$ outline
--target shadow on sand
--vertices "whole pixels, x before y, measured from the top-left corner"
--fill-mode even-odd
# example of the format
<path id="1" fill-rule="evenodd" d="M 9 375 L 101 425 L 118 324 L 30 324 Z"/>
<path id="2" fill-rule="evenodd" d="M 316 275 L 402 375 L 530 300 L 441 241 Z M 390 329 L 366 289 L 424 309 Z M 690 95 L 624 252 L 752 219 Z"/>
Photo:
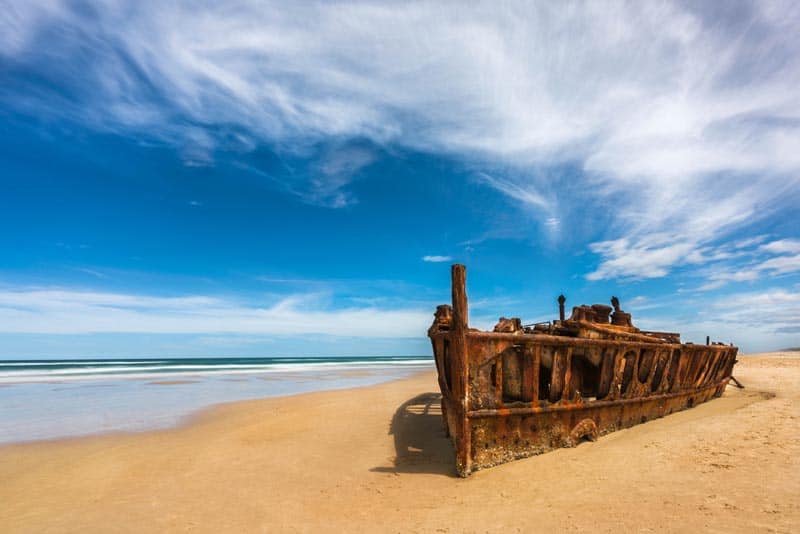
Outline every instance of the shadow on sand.
<path id="1" fill-rule="evenodd" d="M 418 395 L 403 403 L 396 411 L 392 419 L 389 434 L 393 435 L 396 454 L 393 467 L 376 467 L 371 470 L 377 472 L 441 474 L 457 478 L 452 444 L 446 436 L 442 420 L 441 403 L 441 394 L 429 392 Z"/>

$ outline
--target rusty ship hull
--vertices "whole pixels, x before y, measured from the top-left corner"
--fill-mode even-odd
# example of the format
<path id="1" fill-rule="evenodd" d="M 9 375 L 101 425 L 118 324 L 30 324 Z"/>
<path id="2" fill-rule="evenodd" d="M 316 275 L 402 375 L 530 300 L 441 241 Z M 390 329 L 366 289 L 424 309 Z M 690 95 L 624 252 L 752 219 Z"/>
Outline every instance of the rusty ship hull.
<path id="1" fill-rule="evenodd" d="M 550 324 L 524 328 L 519 320 L 501 319 L 493 333 L 469 328 L 464 266 L 454 265 L 452 269 L 452 306 L 439 306 L 434 323 L 429 329 L 442 397 L 442 411 L 446 429 L 454 444 L 456 469 L 462 477 L 476 470 L 565 447 L 679 411 L 720 396 L 730 380 L 738 349 L 732 345 L 680 343 L 679 334 L 641 331 L 630 324 L 630 316 L 617 308 L 611 323 L 606 322 L 610 306 L 576 307 L 568 320 L 564 317 L 562 296 L 561 319 Z"/>

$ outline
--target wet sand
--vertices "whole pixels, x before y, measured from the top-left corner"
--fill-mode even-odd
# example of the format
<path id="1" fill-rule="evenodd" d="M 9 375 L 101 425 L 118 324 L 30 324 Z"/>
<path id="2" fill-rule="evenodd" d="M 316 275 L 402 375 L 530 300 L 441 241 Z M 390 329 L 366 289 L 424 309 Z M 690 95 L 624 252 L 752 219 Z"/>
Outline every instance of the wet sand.
<path id="1" fill-rule="evenodd" d="M 734 374 L 747 389 L 729 388 L 721 398 L 680 413 L 602 437 L 597 441 L 480 471 L 465 480 L 455 477 L 452 449 L 442 430 L 436 381 L 432 373 L 367 388 L 232 403 L 208 410 L 183 427 L 165 431 L 111 435 L 0 447 L 0 532 L 190 531 L 493 532 L 551 531 L 584 532 L 792 532 L 800 529 L 800 352 L 740 357 Z"/>

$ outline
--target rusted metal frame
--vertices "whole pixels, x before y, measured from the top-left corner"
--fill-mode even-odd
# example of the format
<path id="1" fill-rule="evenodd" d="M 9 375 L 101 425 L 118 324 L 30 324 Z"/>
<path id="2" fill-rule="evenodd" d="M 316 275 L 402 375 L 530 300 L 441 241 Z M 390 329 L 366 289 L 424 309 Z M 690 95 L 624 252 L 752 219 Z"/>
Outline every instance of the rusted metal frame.
<path id="1" fill-rule="evenodd" d="M 706 356 L 708 360 L 704 367 L 703 371 L 698 379 L 697 386 L 699 387 L 704 385 L 709 377 L 712 376 L 712 372 L 716 367 L 717 364 L 720 357 L 720 353 L 716 352 L 709 352 Z"/>
<path id="2" fill-rule="evenodd" d="M 725 372 L 728 365 L 729 360 L 735 359 L 735 352 L 731 350 L 725 352 L 715 372 L 714 379 L 718 381 L 725 378 Z"/>
<path id="3" fill-rule="evenodd" d="M 452 316 L 451 331 L 451 359 L 456 365 L 452 376 L 454 380 L 454 392 L 456 396 L 456 404 L 459 408 L 458 416 L 460 429 L 456 434 L 456 460 L 458 472 L 469 472 L 471 467 L 471 434 L 468 415 L 469 409 L 469 366 L 467 350 L 468 306 L 466 291 L 466 271 L 464 265 L 452 265 L 451 270 Z"/>
<path id="4" fill-rule="evenodd" d="M 651 359 L 650 368 L 648 372 L 648 375 L 645 381 L 642 385 L 642 391 L 645 395 L 649 395 L 653 392 L 652 387 L 652 383 L 654 379 L 655 374 L 658 368 L 658 364 L 660 356 L 660 351 L 657 350 L 653 350 L 653 354 Z"/>
<path id="5" fill-rule="evenodd" d="M 450 364 L 445 357 L 444 345 L 446 341 L 445 337 L 432 340 L 432 342 L 437 370 L 438 383 L 442 392 L 443 392 L 443 396 L 447 396 L 451 395 L 450 387 L 448 385 L 445 378 L 446 374 L 444 367 Z M 437 348 L 437 342 L 439 346 Z"/>
<path id="6" fill-rule="evenodd" d="M 727 351 L 722 353 L 713 372 L 711 376 L 712 381 L 718 381 L 722 379 L 724 375 L 724 370 L 729 354 Z"/>
<path id="7" fill-rule="evenodd" d="M 689 380 L 691 379 L 692 367 L 694 363 L 694 356 L 695 352 L 694 349 L 687 349 L 681 352 L 681 370 L 680 379 L 677 383 L 681 390 L 687 389 L 689 386 Z"/>
<path id="8" fill-rule="evenodd" d="M 693 384 L 694 387 L 699 387 L 702 382 L 704 376 L 708 369 L 709 365 L 710 365 L 708 361 L 711 355 L 710 351 L 704 350 L 700 350 L 698 356 L 697 369 L 695 374 L 695 378 Z"/>
<path id="9" fill-rule="evenodd" d="M 668 383 L 665 387 L 664 392 L 672 392 L 677 390 L 680 369 L 681 351 L 680 349 L 670 349 L 670 353 L 667 374 L 667 379 Z"/>
<path id="10" fill-rule="evenodd" d="M 698 387 L 701 382 L 704 373 L 708 365 L 708 359 L 711 353 L 703 349 L 699 349 L 695 356 L 695 368 L 690 387 Z"/>
<path id="11" fill-rule="evenodd" d="M 669 374 L 673 350 L 664 350 L 662 354 L 663 358 L 663 373 L 656 393 L 664 393 L 668 390 L 669 384 Z"/>
<path id="12" fill-rule="evenodd" d="M 735 359 L 735 355 L 734 351 L 727 351 L 723 356 L 714 375 L 714 379 L 718 381 L 725 377 L 725 371 L 728 364 L 729 359 Z"/>
<path id="13" fill-rule="evenodd" d="M 499 332 L 467 331 L 466 335 L 468 339 L 480 340 L 505 341 L 511 342 L 516 345 L 522 345 L 537 344 L 545 346 L 560 346 L 605 348 L 606 347 L 631 349 L 678 350 L 683 354 L 688 351 L 694 354 L 699 348 L 716 352 L 727 352 L 728 346 L 685 345 L 677 343 L 663 343 L 639 341 L 601 339 L 587 339 L 556 336 L 545 334 L 515 334 Z"/>
<path id="14" fill-rule="evenodd" d="M 618 354 L 616 365 L 614 381 L 614 392 L 615 394 L 614 399 L 626 398 L 627 396 L 625 377 L 625 371 L 628 365 L 628 354 L 634 351 L 629 347 L 621 347 Z"/>
<path id="15" fill-rule="evenodd" d="M 668 360 L 667 359 L 668 351 L 664 350 L 655 351 L 652 374 L 648 383 L 648 389 L 650 393 L 660 393 L 667 371 Z M 658 383 L 654 390 L 653 384 L 658 376 L 659 380 Z M 660 374 L 659 369 L 661 369 Z"/>
<path id="16" fill-rule="evenodd" d="M 498 361 L 502 365 L 502 354 L 514 345 L 506 340 L 491 344 L 483 343 L 478 343 L 468 339 L 466 343 L 469 369 L 472 376 L 468 376 L 468 383 L 466 384 L 468 401 L 467 409 L 474 409 L 476 405 L 488 401 L 494 404 L 502 404 L 502 369 L 497 369 Z M 483 386 L 480 382 L 487 371 L 490 373 L 491 383 Z M 485 396 L 476 396 L 476 391 L 491 392 L 493 396 L 490 400 Z M 488 391 L 486 387 L 492 387 Z"/>
<path id="17" fill-rule="evenodd" d="M 628 398 L 611 401 L 595 401 L 587 403 L 559 403 L 546 406 L 516 407 L 510 408 L 470 410 L 467 417 L 472 418 L 502 417 L 516 415 L 533 415 L 551 412 L 570 411 L 589 409 L 606 408 L 621 405 L 641 403 L 660 400 L 668 400 L 684 396 L 688 398 L 694 395 L 701 395 L 716 389 L 720 384 L 714 384 L 701 389 L 685 391 L 634 398 Z"/>
<path id="18" fill-rule="evenodd" d="M 696 368 L 697 352 L 694 348 L 685 350 L 686 356 L 685 371 L 682 377 L 681 384 L 681 388 L 685 390 L 692 387 L 693 381 L 692 379 Z"/>
<path id="19" fill-rule="evenodd" d="M 605 339 L 588 339 L 540 334 L 515 334 L 499 332 L 468 331 L 466 335 L 469 339 L 498 341 L 503 340 L 510 341 L 516 344 L 529 344 L 538 343 L 547 346 L 597 347 L 619 347 L 642 348 L 681 348 L 681 344 L 662 343 L 641 341 L 613 340 Z"/>
<path id="20" fill-rule="evenodd" d="M 624 393 L 624 398 L 628 398 L 640 396 L 639 393 L 639 383 L 638 376 L 639 364 L 641 360 L 643 349 L 637 349 L 639 350 L 629 351 L 634 353 L 634 361 L 632 367 L 632 372 L 627 385 L 627 389 Z M 622 387 L 626 387 L 624 383 Z"/>
<path id="21" fill-rule="evenodd" d="M 732 353 L 728 358 L 727 364 L 726 364 L 724 376 L 727 377 L 732 377 L 732 371 L 735 364 L 738 360 L 736 358 L 736 353 Z"/>
<path id="22" fill-rule="evenodd" d="M 680 337 L 680 333 L 673 332 L 653 331 L 645 330 L 641 330 L 638 332 L 645 335 L 662 336 L 669 336 Z"/>
<path id="23" fill-rule="evenodd" d="M 733 367 L 737 361 L 736 359 L 736 355 L 737 354 L 733 353 L 729 356 L 728 363 L 728 364 L 726 368 L 725 376 L 732 376 L 732 371 Z"/>
<path id="24" fill-rule="evenodd" d="M 548 400 L 552 403 L 562 400 L 563 394 L 567 387 L 566 381 L 567 375 L 567 353 L 565 347 L 559 347 L 554 349 L 553 356 L 553 361 L 551 371 L 551 377 Z"/>
<path id="25" fill-rule="evenodd" d="M 478 341 L 488 337 L 493 341 L 511 343 L 524 347 L 529 346 L 554 346 L 554 350 L 564 346 L 582 346 L 594 348 L 602 348 L 612 346 L 634 349 L 636 360 L 634 369 L 637 374 L 642 350 L 652 350 L 656 353 L 666 350 L 672 351 L 677 349 L 679 353 L 679 369 L 673 384 L 669 384 L 670 389 L 692 387 L 696 382 L 697 373 L 703 372 L 706 368 L 701 364 L 702 357 L 698 354 L 699 350 L 693 347 L 683 350 L 679 344 L 652 343 L 645 343 L 636 341 L 586 340 L 543 335 L 527 338 L 519 335 L 489 332 L 467 332 L 468 339 Z M 502 351 L 486 351 L 486 359 L 496 359 Z M 634 394 L 640 389 L 638 380 L 633 386 L 633 391 L 629 390 L 629 394 Z M 565 379 L 565 384 L 559 389 L 562 393 L 569 392 L 567 387 L 568 383 Z M 713 353 L 718 354 L 726 350 L 711 346 Z M 664 368 L 665 373 L 669 373 L 671 358 L 675 356 L 670 353 L 670 363 Z M 560 375 L 554 373 L 555 379 L 560 382 Z"/>
<path id="26" fill-rule="evenodd" d="M 698 349 L 693 349 L 691 353 L 691 361 L 686 379 L 686 388 L 694 388 L 699 374 L 702 370 L 703 351 Z"/>
<path id="27" fill-rule="evenodd" d="M 662 383 L 659 389 L 659 393 L 666 393 L 670 391 L 671 385 L 670 375 L 671 373 L 673 363 L 673 359 L 677 357 L 675 350 L 670 349 L 666 351 L 666 355 L 665 368 L 664 375 L 662 379 Z"/>
<path id="28" fill-rule="evenodd" d="M 647 379 L 647 376 L 644 383 L 639 379 L 640 369 L 644 362 L 646 351 L 651 349 L 641 349 L 636 352 L 636 358 L 633 372 L 631 380 L 632 383 L 629 388 L 628 395 L 630 397 L 636 396 L 637 397 L 642 396 Z M 648 375 L 649 377 L 649 370 Z"/>
<path id="29" fill-rule="evenodd" d="M 600 324 L 590 320 L 581 319 L 579 320 L 568 320 L 563 323 L 564 326 L 571 327 L 577 329 L 584 329 L 593 331 L 612 336 L 619 334 L 623 334 L 630 341 L 637 342 L 662 343 L 665 341 L 653 341 L 652 336 L 643 334 L 641 331 L 638 333 L 632 332 L 624 327 L 617 326 L 613 324 Z M 671 333 L 662 333 L 669 335 Z M 587 340 L 592 338 L 583 338 Z"/>
<path id="30" fill-rule="evenodd" d="M 625 363 L 625 354 L 628 350 L 626 347 L 614 349 L 613 364 L 611 383 L 607 397 L 608 400 L 616 400 L 620 398 L 622 394 L 622 385 Z"/>
<path id="31" fill-rule="evenodd" d="M 676 374 L 676 381 L 673 391 L 680 391 L 686 388 L 686 379 L 692 360 L 692 353 L 691 349 L 681 349 L 679 355 L 679 359 L 678 370 Z"/>
<path id="32" fill-rule="evenodd" d="M 573 396 L 572 383 L 572 357 L 573 347 L 567 347 L 564 351 L 564 367 L 563 388 L 561 396 L 561 401 L 567 401 L 571 400 Z"/>
<path id="33" fill-rule="evenodd" d="M 520 348 L 523 359 L 522 398 L 523 402 L 538 402 L 539 396 L 539 379 L 541 352 L 542 345 L 526 345 Z"/>
<path id="34" fill-rule="evenodd" d="M 470 330 L 466 332 L 467 338 L 479 340 L 508 341 L 518 345 L 529 344 L 541 344 L 547 346 L 558 346 L 569 345 L 575 347 L 616 347 L 664 349 L 673 349 L 693 351 L 699 349 L 718 352 L 726 352 L 731 348 L 726 345 L 711 346 L 673 343 L 622 340 L 604 339 L 589 339 L 550 335 L 538 333 L 532 334 L 517 334 L 501 332 L 491 332 Z"/>
<path id="35" fill-rule="evenodd" d="M 613 374 L 614 358 L 616 351 L 611 351 L 607 348 L 600 348 L 601 356 L 597 395 L 597 400 L 602 399 L 607 397 L 610 391 L 611 383 L 613 379 Z"/>
<path id="36" fill-rule="evenodd" d="M 498 359 L 504 351 L 511 347 L 519 344 L 513 343 L 509 340 L 499 340 L 497 343 L 490 345 L 480 342 L 476 342 L 467 335 L 467 344 L 468 354 L 472 365 L 482 367 L 488 364 L 493 364 L 494 360 Z"/>
<path id="37" fill-rule="evenodd" d="M 726 357 L 725 365 L 723 367 L 722 376 L 723 378 L 727 377 L 732 376 L 732 371 L 733 367 L 736 362 L 736 352 L 732 351 Z"/>
<path id="38" fill-rule="evenodd" d="M 503 405 L 503 357 L 497 357 L 493 365 L 493 371 L 495 399 L 495 404 L 501 408 Z"/>

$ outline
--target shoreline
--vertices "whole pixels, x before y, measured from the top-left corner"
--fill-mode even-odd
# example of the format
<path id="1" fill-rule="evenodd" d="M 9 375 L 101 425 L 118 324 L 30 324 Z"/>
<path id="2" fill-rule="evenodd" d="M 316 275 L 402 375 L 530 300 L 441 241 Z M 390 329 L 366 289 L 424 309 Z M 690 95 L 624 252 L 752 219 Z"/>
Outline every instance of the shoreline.
<path id="1" fill-rule="evenodd" d="M 171 431 L 177 431 L 193 425 L 197 421 L 203 419 L 216 410 L 229 405 L 243 405 L 261 401 L 282 399 L 289 400 L 295 397 L 330 392 L 354 392 L 359 390 L 410 379 L 435 372 L 428 370 L 417 370 L 406 376 L 399 376 L 375 383 L 369 383 L 361 385 L 326 388 L 317 390 L 275 395 L 267 395 L 262 397 L 218 402 L 200 407 L 182 416 L 175 423 L 160 427 L 150 427 L 137 430 L 123 430 L 115 429 L 75 435 L 67 435 L 50 438 L 0 442 L 0 456 L 5 448 L 41 444 L 52 444 L 57 445 L 62 442 L 72 442 L 78 440 L 118 436 L 125 437 L 133 437 L 144 434 Z M 146 385 L 169 386 L 192 384 L 198 382 L 187 380 L 170 380 L 157 382 L 146 382 Z"/>
<path id="2" fill-rule="evenodd" d="M 348 531 L 424 531 L 465 532 L 505 529 L 614 532 L 622 530 L 679 532 L 698 528 L 722 532 L 789 532 L 800 520 L 800 481 L 785 475 L 800 471 L 800 449 L 795 438 L 800 415 L 800 353 L 771 353 L 741 356 L 734 373 L 746 386 L 745 391 L 729 387 L 723 397 L 675 414 L 601 437 L 597 442 L 559 450 L 477 472 L 467 479 L 456 478 L 452 449 L 442 429 L 435 372 L 422 371 L 411 377 L 364 387 L 231 402 L 208 407 L 175 428 L 12 444 L 0 446 L 0 500 L 5 503 L 0 515 L 0 531 L 58 530 L 217 530 L 309 531 L 335 527 Z"/>
<path id="3" fill-rule="evenodd" d="M 328 365 L 324 370 L 319 368 L 255 369 L 230 375 L 224 368 L 204 376 L 196 375 L 193 371 L 175 372 L 143 378 L 124 374 L 96 379 L 85 378 L 57 383 L 39 381 L 14 383 L 11 387 L 0 389 L 0 404 L 4 409 L 0 416 L 0 446 L 16 443 L 27 443 L 118 432 L 141 432 L 178 426 L 198 411 L 223 403 L 299 394 L 316 391 L 344 389 L 367 386 L 409 376 L 418 371 L 434 368 L 432 362 L 397 365 L 347 362 L 340 365 Z"/>

